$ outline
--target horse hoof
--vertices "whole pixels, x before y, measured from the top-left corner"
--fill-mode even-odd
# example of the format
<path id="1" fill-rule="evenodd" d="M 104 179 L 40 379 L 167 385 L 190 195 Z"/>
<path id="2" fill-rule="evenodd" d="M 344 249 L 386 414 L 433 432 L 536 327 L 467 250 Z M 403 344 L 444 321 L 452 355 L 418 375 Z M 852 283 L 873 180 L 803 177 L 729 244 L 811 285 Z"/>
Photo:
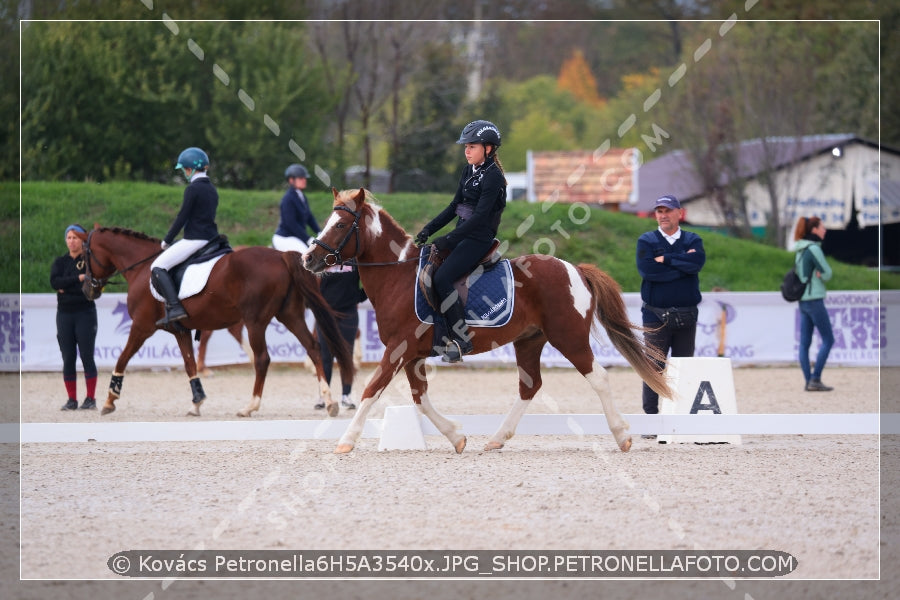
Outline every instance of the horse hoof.
<path id="1" fill-rule="evenodd" d="M 331 402 L 333 403 L 326 406 L 328 417 L 335 417 L 339 414 L 339 410 L 340 406 L 338 402 Z"/>
<path id="2" fill-rule="evenodd" d="M 619 444 L 620 450 L 624 452 L 628 452 L 630 449 L 632 445 L 632 438 L 629 436 Z"/>
<path id="3" fill-rule="evenodd" d="M 200 375 L 204 377 L 210 377 L 214 375 L 214 372 L 212 371 L 208 368 L 204 368 L 204 369 L 199 370 L 199 375 Z"/>
<path id="4" fill-rule="evenodd" d="M 352 444 L 339 444 L 334 451 L 335 454 L 344 454 L 348 453 L 352 451 L 354 447 Z"/>
<path id="5" fill-rule="evenodd" d="M 102 409 L 101 410 L 101 415 L 106 415 L 115 411 L 115 406 L 108 406 L 104 405 Z"/>
<path id="6" fill-rule="evenodd" d="M 503 444 L 495 441 L 490 441 L 485 445 L 484 450 L 488 451 L 493 450 L 498 450 L 502 448 L 503 448 Z"/>
<path id="7" fill-rule="evenodd" d="M 239 410 L 236 414 L 237 416 L 242 417 L 250 417 L 251 413 L 247 411 L 243 410 Z"/>
<path id="8" fill-rule="evenodd" d="M 466 437 L 462 437 L 454 446 L 455 450 L 457 454 L 461 454 L 465 448 L 467 441 Z"/>
<path id="9" fill-rule="evenodd" d="M 199 410 L 194 409 L 190 410 L 186 413 L 186 416 L 193 416 L 197 417 L 201 416 Z"/>

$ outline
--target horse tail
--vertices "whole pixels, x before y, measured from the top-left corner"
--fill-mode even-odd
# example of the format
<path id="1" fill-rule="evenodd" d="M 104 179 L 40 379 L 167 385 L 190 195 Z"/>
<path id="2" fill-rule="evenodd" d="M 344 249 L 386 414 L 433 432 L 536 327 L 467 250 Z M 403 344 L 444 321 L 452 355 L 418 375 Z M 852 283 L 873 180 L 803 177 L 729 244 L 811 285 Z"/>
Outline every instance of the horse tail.
<path id="1" fill-rule="evenodd" d="M 337 314 L 330 306 L 321 294 L 317 277 L 302 267 L 300 253 L 293 251 L 282 252 L 282 259 L 288 267 L 295 293 L 299 294 L 301 306 L 307 305 L 313 313 L 317 326 L 321 329 L 324 339 L 337 363 L 343 380 L 352 381 L 354 374 L 354 367 L 352 351 L 341 335 L 336 319 Z"/>
<path id="2" fill-rule="evenodd" d="M 646 345 L 642 338 L 635 336 L 634 329 L 643 330 L 644 328 L 633 324 L 628 317 L 620 286 L 614 279 L 594 265 L 588 264 L 580 264 L 576 267 L 589 286 L 595 305 L 595 315 L 606 331 L 611 342 L 644 381 L 661 396 L 672 398 L 672 391 L 660 366 L 665 360 L 654 347 Z"/>

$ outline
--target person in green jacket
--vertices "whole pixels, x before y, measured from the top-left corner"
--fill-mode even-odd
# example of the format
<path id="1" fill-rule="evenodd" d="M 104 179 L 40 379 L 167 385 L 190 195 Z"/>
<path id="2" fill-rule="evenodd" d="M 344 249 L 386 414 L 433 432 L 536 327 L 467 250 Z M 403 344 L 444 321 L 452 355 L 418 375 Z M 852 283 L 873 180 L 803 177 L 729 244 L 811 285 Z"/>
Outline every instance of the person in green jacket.
<path id="1" fill-rule="evenodd" d="M 832 270 L 826 260 L 821 246 L 826 234 L 826 227 L 819 217 L 800 217 L 794 230 L 795 250 L 798 255 L 795 261 L 797 272 L 802 281 L 809 283 L 799 302 L 800 320 L 799 361 L 805 380 L 805 390 L 813 392 L 830 391 L 834 388 L 821 383 L 821 375 L 834 342 L 834 338 L 830 318 L 824 303 L 826 292 L 825 282 L 832 278 Z M 809 355 L 814 329 L 818 330 L 822 341 L 817 354 L 814 366 L 810 364 Z"/>

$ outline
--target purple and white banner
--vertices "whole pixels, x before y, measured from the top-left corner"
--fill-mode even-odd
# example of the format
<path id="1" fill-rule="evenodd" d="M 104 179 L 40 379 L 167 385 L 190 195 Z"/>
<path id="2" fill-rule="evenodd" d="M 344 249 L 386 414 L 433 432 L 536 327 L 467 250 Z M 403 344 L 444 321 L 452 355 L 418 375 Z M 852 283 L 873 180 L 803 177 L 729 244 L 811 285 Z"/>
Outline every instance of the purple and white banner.
<path id="1" fill-rule="evenodd" d="M 695 356 L 726 356 L 736 365 L 760 365 L 796 362 L 799 337 L 799 313 L 796 303 L 786 303 L 778 293 L 765 292 L 751 293 L 707 292 L 700 306 Z M 826 301 L 835 337 L 828 364 L 851 366 L 900 366 L 900 340 L 888 334 L 898 327 L 889 328 L 888 323 L 900 323 L 900 291 L 829 292 Z M 56 297 L 52 294 L 0 295 L 0 371 L 61 371 L 61 359 L 55 332 Z M 107 293 L 97 301 L 98 323 L 95 357 L 99 369 L 112 369 L 126 342 L 131 324 L 123 294 Z M 129 362 L 129 368 L 181 367 L 183 363 L 174 336 L 158 330 Z M 267 331 L 268 348 L 273 362 L 301 363 L 306 357 L 305 348 L 279 323 L 273 320 Z M 216 331 L 211 338 L 206 361 L 211 366 L 250 362 L 240 346 L 226 331 Z M 374 363 L 380 361 L 384 348 L 380 341 L 374 311 L 366 302 L 359 307 L 363 362 Z M 599 362 L 606 366 L 623 366 L 627 364 L 603 334 L 591 344 Z M 508 345 L 490 352 L 465 358 L 467 364 L 515 364 L 513 347 Z M 556 367 L 572 366 L 560 353 L 548 345 L 542 356 L 543 365 Z M 641 323 L 639 294 L 624 294 L 630 318 L 636 323 Z M 813 356 L 820 342 L 816 334 L 811 352 Z M 306 318 L 312 327 L 312 316 Z"/>

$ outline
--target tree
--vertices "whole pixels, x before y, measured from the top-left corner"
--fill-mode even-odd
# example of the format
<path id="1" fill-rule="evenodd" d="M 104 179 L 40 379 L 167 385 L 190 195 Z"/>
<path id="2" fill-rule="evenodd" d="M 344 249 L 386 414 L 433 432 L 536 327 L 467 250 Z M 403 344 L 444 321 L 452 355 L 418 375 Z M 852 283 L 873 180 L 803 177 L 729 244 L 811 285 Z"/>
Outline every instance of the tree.
<path id="1" fill-rule="evenodd" d="M 459 161 L 459 147 L 454 145 L 455 136 L 462 127 L 458 114 L 466 93 L 465 67 L 451 45 L 436 40 L 424 48 L 422 76 L 412 81 L 404 96 L 402 116 L 399 120 L 397 148 L 390 154 L 390 168 L 396 179 L 396 190 L 401 191 L 445 190 L 452 192 L 457 181 Z"/>
<path id="2" fill-rule="evenodd" d="M 596 81 L 580 49 L 576 49 L 568 59 L 562 64 L 557 81 L 559 87 L 570 92 L 576 99 L 589 105 L 600 107 L 604 105 L 606 101 L 598 94 Z"/>

